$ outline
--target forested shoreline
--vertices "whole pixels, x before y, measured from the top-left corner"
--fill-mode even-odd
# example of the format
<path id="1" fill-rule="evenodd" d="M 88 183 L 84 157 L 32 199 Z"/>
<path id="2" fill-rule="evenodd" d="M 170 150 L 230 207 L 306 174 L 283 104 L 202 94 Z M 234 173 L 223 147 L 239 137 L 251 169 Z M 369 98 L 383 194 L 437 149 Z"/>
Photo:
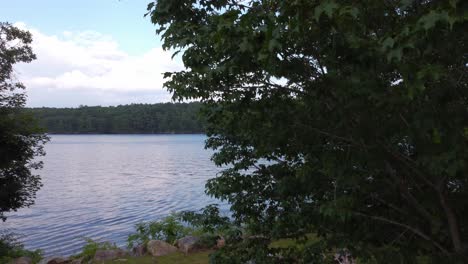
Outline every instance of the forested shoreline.
<path id="1" fill-rule="evenodd" d="M 26 111 L 34 116 L 38 122 L 39 126 L 43 128 L 47 133 L 54 134 L 177 134 L 200 133 L 204 132 L 202 121 L 198 118 L 198 114 L 200 107 L 200 103 L 193 102 L 191 103 L 169 103 L 147 104 L 135 104 L 103 107 L 101 106 L 81 106 L 77 108 L 51 108 L 47 107 L 37 108 L 27 108 Z"/>

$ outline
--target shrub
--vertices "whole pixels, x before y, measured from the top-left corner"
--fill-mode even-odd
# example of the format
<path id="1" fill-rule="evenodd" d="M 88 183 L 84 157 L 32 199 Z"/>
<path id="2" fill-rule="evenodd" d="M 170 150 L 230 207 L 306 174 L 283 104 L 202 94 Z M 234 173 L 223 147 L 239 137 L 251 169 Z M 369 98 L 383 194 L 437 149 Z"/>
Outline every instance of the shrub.
<path id="1" fill-rule="evenodd" d="M 32 251 L 24 248 L 23 244 L 18 241 L 18 237 L 12 233 L 2 233 L 0 236 L 0 263 L 7 263 L 11 261 L 16 258 L 23 257 L 30 257 L 34 263 L 39 262 L 42 258 L 42 250 L 36 250 Z"/>
<path id="2" fill-rule="evenodd" d="M 129 249 L 138 244 L 145 244 L 151 240 L 162 240 L 172 244 L 174 244 L 176 240 L 185 236 L 189 234 L 193 233 L 193 229 L 189 227 L 183 225 L 179 218 L 179 216 L 175 214 L 172 214 L 162 219 L 157 221 L 143 222 L 136 224 L 136 233 L 129 235 L 127 240 Z"/>
<path id="3" fill-rule="evenodd" d="M 217 205 L 215 204 L 211 204 L 202 209 L 198 212 L 190 211 L 186 211 L 179 214 L 182 221 L 186 223 L 194 229 L 194 233 L 201 236 L 201 241 L 205 240 L 210 243 L 216 243 L 216 239 L 220 236 L 224 237 L 227 241 L 239 240 L 242 236 L 248 230 L 247 226 L 241 226 L 237 225 L 228 217 L 222 215 Z"/>
<path id="4" fill-rule="evenodd" d="M 189 224 L 195 228 L 200 230 L 204 233 L 215 233 L 222 234 L 229 230 L 233 225 L 228 217 L 221 216 L 219 209 L 216 204 L 211 204 L 202 209 L 200 212 L 186 211 L 181 213 L 180 216 L 181 220 Z"/>
<path id="5" fill-rule="evenodd" d="M 98 250 L 104 250 L 115 249 L 119 248 L 114 244 L 116 243 L 111 243 L 106 241 L 102 242 L 99 242 L 89 238 L 84 238 L 87 243 L 83 246 L 82 252 L 76 255 L 72 256 L 72 258 L 82 258 L 84 262 L 85 261 L 91 260 L 94 256 Z"/>

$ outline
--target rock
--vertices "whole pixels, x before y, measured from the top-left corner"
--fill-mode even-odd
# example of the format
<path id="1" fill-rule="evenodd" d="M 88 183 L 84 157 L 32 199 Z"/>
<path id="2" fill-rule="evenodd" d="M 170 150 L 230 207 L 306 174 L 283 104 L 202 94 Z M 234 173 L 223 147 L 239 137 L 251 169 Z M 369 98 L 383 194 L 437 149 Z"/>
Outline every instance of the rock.
<path id="1" fill-rule="evenodd" d="M 142 244 L 139 245 L 134 247 L 133 246 L 132 252 L 133 256 L 144 256 L 147 252 L 147 248 Z"/>
<path id="2" fill-rule="evenodd" d="M 149 253 L 153 256 L 162 256 L 177 252 L 177 248 L 163 241 L 157 240 L 152 240 L 147 243 L 147 249 Z"/>
<path id="3" fill-rule="evenodd" d="M 64 264 L 69 263 L 72 261 L 67 258 L 58 257 L 54 258 L 53 258 L 48 261 L 47 264 Z"/>
<path id="4" fill-rule="evenodd" d="M 334 260 L 341 264 L 356 264 L 356 260 L 353 257 L 351 253 L 348 249 L 344 248 L 343 249 L 339 249 L 334 255 Z"/>
<path id="5" fill-rule="evenodd" d="M 32 264 L 32 259 L 29 257 L 20 257 L 18 258 L 17 258 L 10 262 L 10 264 Z"/>
<path id="6" fill-rule="evenodd" d="M 198 243 L 200 239 L 199 237 L 191 236 L 187 236 L 177 240 L 177 247 L 178 247 L 180 251 L 184 252 L 186 254 L 191 253 L 198 249 L 197 244 Z"/>
<path id="7" fill-rule="evenodd" d="M 82 264 L 83 262 L 83 258 L 77 258 L 79 259 L 74 259 L 69 263 L 72 264 Z"/>
<path id="8" fill-rule="evenodd" d="M 216 244 L 216 248 L 220 249 L 221 248 L 225 246 L 226 242 L 224 238 L 224 237 L 221 236 L 217 239 Z"/>
<path id="9" fill-rule="evenodd" d="M 44 259 L 39 262 L 39 264 L 66 264 L 71 263 L 71 260 L 67 258 L 61 257 L 54 256 L 56 257 L 51 257 Z"/>
<path id="10" fill-rule="evenodd" d="M 112 260 L 124 257 L 127 255 L 127 252 L 121 249 L 113 249 L 111 250 L 97 250 L 96 252 L 93 260 L 96 261 L 101 261 Z"/>

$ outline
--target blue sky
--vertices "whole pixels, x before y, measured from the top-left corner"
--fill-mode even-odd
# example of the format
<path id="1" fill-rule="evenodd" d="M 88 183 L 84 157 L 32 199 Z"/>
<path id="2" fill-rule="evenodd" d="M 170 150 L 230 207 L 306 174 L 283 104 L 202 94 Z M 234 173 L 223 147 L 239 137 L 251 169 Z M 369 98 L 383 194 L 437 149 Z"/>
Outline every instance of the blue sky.
<path id="1" fill-rule="evenodd" d="M 149 17 L 144 17 L 147 5 L 151 0 L 0 0 L 0 16 L 2 21 L 17 22 L 23 22 L 30 26 L 40 29 L 44 33 L 51 35 L 59 34 L 64 31 L 84 31 L 91 30 L 99 32 L 103 34 L 112 36 L 123 50 L 133 55 L 139 55 L 155 46 L 160 46 L 159 37 L 155 35 L 155 26 L 150 22 Z"/>
<path id="2" fill-rule="evenodd" d="M 27 105 L 33 107 L 45 106 L 54 107 L 75 107 L 81 105 L 113 105 L 135 103 L 153 103 L 170 101 L 170 95 L 163 87 L 162 72 L 179 70 L 183 68 L 180 58 L 175 61 L 170 59 L 171 52 L 162 51 L 160 39 L 155 33 L 156 28 L 145 15 L 148 0 L 0 0 L 0 20 L 10 22 L 21 28 L 28 30 L 33 34 L 33 49 L 38 58 L 34 63 L 16 66 L 17 78 L 27 86 L 28 101 Z"/>

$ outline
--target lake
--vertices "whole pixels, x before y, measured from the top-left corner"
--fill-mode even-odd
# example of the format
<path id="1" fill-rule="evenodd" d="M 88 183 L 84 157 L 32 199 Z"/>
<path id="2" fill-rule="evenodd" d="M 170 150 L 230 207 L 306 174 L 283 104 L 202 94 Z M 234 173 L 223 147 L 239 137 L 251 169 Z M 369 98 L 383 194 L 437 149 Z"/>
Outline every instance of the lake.
<path id="1" fill-rule="evenodd" d="M 202 135 L 52 135 L 51 140 L 46 146 L 47 155 L 41 158 L 44 162 L 44 168 L 39 171 L 44 185 L 38 193 L 35 205 L 9 214 L 8 220 L 0 225 L 24 236 L 22 240 L 28 249 L 43 249 L 46 255 L 69 255 L 79 252 L 84 243 L 84 237 L 105 241 L 115 242 L 120 246 L 124 246 L 128 234 L 134 230 L 134 225 L 141 221 L 160 219 L 173 211 L 196 210 L 216 201 L 204 194 L 204 186 L 207 179 L 214 177 L 220 170 L 210 160 L 212 151 L 203 149 L 206 136 Z"/>

